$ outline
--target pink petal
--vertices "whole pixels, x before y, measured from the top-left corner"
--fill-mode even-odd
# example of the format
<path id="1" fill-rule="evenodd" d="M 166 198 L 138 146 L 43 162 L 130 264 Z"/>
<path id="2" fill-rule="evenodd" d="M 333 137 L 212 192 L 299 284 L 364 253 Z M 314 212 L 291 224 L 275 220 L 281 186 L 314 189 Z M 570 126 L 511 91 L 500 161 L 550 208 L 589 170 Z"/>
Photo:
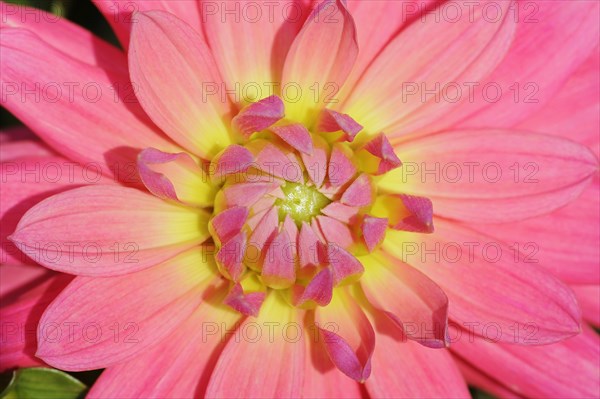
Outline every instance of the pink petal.
<path id="1" fill-rule="evenodd" d="M 407 338 L 414 340 L 425 346 L 436 348 L 447 347 L 448 299 L 444 292 L 435 282 L 419 271 L 381 251 L 361 258 L 367 270 L 360 280 L 360 284 L 367 298 L 372 305 L 386 314 L 398 326 L 402 329 Z"/>
<path id="2" fill-rule="evenodd" d="M 450 319 L 479 335 L 494 331 L 497 325 L 498 341 L 528 345 L 548 344 L 573 336 L 579 332 L 581 315 L 573 292 L 559 280 L 535 264 L 529 263 L 520 257 L 515 258 L 514 249 L 488 236 L 469 229 L 457 223 L 441 219 L 435 219 L 436 232 L 430 235 L 414 233 L 388 231 L 382 249 L 391 254 L 402 254 L 402 261 L 420 270 L 439 285 L 447 295 L 450 303 L 449 314 Z M 537 330 L 532 340 L 514 332 L 531 330 L 533 324 Z"/>
<path id="3" fill-rule="evenodd" d="M 329 182 L 335 187 L 341 186 L 348 182 L 356 173 L 356 168 L 351 160 L 351 155 L 346 148 L 339 145 L 334 145 L 331 152 L 328 169 Z"/>
<path id="4" fill-rule="evenodd" d="M 381 133 L 364 145 L 364 149 L 379 159 L 379 161 L 376 174 L 384 174 L 391 170 L 395 169 L 401 166 L 402 163 L 395 153 L 393 148 L 385 134 Z"/>
<path id="5" fill-rule="evenodd" d="M 272 207 L 263 214 L 265 215 L 261 218 L 256 227 L 253 228 L 248 245 L 248 252 L 252 252 L 247 255 L 256 261 L 260 258 L 264 256 L 264 248 L 274 236 L 277 232 L 278 224 L 279 226 L 278 211 L 276 207 Z"/>
<path id="6" fill-rule="evenodd" d="M 273 176 L 298 183 L 303 182 L 303 170 L 300 164 L 293 154 L 284 152 L 284 150 L 277 146 L 267 142 L 268 143 L 261 142 L 257 150 L 255 167 L 266 173 L 271 180 Z"/>
<path id="7" fill-rule="evenodd" d="M 151 123 L 137 102 L 125 66 L 125 58 L 113 57 L 110 62 L 123 64 L 122 72 L 111 71 L 109 75 L 103 66 L 88 63 L 61 52 L 30 31 L 18 28 L 4 28 L 0 43 L 2 54 L 0 62 L 1 82 L 6 91 L 1 104 L 22 121 L 54 149 L 68 158 L 94 169 L 99 169 L 105 174 L 126 183 L 138 182 L 135 165 L 136 156 L 141 146 L 152 146 L 168 151 L 177 151 L 177 147 L 166 140 Z M 102 51 L 100 45 L 96 51 Z"/>
<path id="8" fill-rule="evenodd" d="M 125 274 L 152 266 L 164 261 L 185 250 L 201 243 L 209 237 L 207 227 L 209 216 L 204 210 L 185 208 L 167 203 L 147 193 L 133 189 L 116 186 L 90 186 L 75 189 L 50 197 L 31 208 L 20 221 L 15 232 L 10 238 L 20 250 L 37 262 L 51 269 L 79 275 L 106 276 Z"/>
<path id="9" fill-rule="evenodd" d="M 567 205 L 547 215 L 507 224 L 499 224 L 477 225 L 472 228 L 506 243 L 518 251 L 526 262 L 536 264 L 551 272 L 565 282 L 572 284 L 600 284 L 600 269 L 598 264 L 600 257 L 600 232 L 598 228 L 600 224 L 600 210 L 599 185 L 597 180 L 588 186 L 579 198 Z"/>
<path id="10" fill-rule="evenodd" d="M 322 132 L 335 132 L 342 131 L 344 134 L 343 140 L 352 142 L 358 133 L 362 130 L 363 126 L 359 124 L 347 114 L 342 114 L 333 110 L 325 109 L 322 113 L 317 127 L 317 131 Z"/>
<path id="11" fill-rule="evenodd" d="M 373 184 L 369 176 L 363 173 L 356 178 L 344 192 L 340 201 L 345 204 L 354 207 L 362 207 L 370 205 L 373 201 L 375 194 Z"/>
<path id="12" fill-rule="evenodd" d="M 77 277 L 52 303 L 46 310 L 40 321 L 40 326 L 45 327 L 38 335 L 38 350 L 36 355 L 51 365 L 64 370 L 75 371 L 103 368 L 128 360 L 152 346 L 157 344 L 189 317 L 203 300 L 202 292 L 218 278 L 214 270 L 204 265 L 202 248 L 194 248 L 158 266 L 124 276 L 102 278 L 90 277 Z"/>
<path id="13" fill-rule="evenodd" d="M 500 18 L 491 22 L 487 16 L 484 3 L 458 3 L 440 4 L 430 13 L 406 27 L 388 43 L 370 64 L 348 97 L 338 110 L 352 116 L 365 126 L 365 131 L 373 135 L 383 131 L 399 135 L 414 131 L 423 132 L 423 126 L 436 122 L 436 118 L 453 110 L 456 106 L 456 85 L 465 92 L 459 99 L 467 102 L 467 84 L 480 81 L 490 73 L 502 59 L 511 44 L 516 25 L 510 10 L 511 2 L 499 2 L 497 8 Z M 440 14 L 453 11 L 458 18 L 439 18 Z"/>
<path id="14" fill-rule="evenodd" d="M 298 123 L 294 124 L 273 126 L 269 129 L 293 148 L 303 154 L 311 155 L 313 151 L 313 143 L 309 130 L 301 124 Z"/>
<path id="15" fill-rule="evenodd" d="M 323 341 L 314 329 L 309 329 L 305 335 L 310 352 L 310 356 L 307 352 L 304 379 L 304 384 L 302 392 L 304 398 L 318 399 L 327 398 L 345 398 L 352 399 L 365 397 L 362 391 L 362 384 L 350 379 L 339 370 L 332 362 L 324 345 Z"/>
<path id="16" fill-rule="evenodd" d="M 130 36 L 131 26 L 138 22 L 136 13 L 140 11 L 161 10 L 166 11 L 176 16 L 186 22 L 191 26 L 201 32 L 201 15 L 199 5 L 195 2 L 183 0 L 92 0 L 95 5 L 104 15 L 106 19 L 110 24 L 123 47 L 126 48 L 130 45 Z"/>
<path id="17" fill-rule="evenodd" d="M 492 342 L 494 333 L 490 331 L 490 338 L 470 337 L 467 332 L 452 334 L 457 338 L 452 344 L 452 350 L 461 358 L 488 375 L 494 376 L 497 381 L 506 382 L 513 391 L 525 397 L 554 397 L 569 398 L 598 397 L 600 390 L 598 383 L 598 364 L 597 360 L 600 356 L 600 344 L 598 335 L 589 327 L 585 327 L 583 332 L 577 336 L 554 344 L 536 347 L 526 347 Z M 533 335 L 533 329 L 520 331 L 522 335 Z"/>
<path id="18" fill-rule="evenodd" d="M 136 94 L 145 110 L 155 123 L 175 141 L 192 153 L 209 159 L 230 144 L 231 140 L 224 119 L 231 109 L 225 94 L 218 92 L 223 85 L 212 56 L 202 37 L 191 27 L 173 15 L 162 11 L 150 11 L 145 13 L 140 12 L 135 15 L 136 22 L 132 27 L 129 51 L 129 64 L 131 79 L 140 88 Z M 160 60 L 156 58 L 157 50 L 161 55 Z"/>
<path id="19" fill-rule="evenodd" d="M 31 157 L 22 157 L 8 161 L 3 161 L 0 167 L 0 176 L 1 180 L 0 189 L 0 263 L 17 264 L 29 261 L 28 257 L 20 251 L 8 238 L 15 230 L 20 220 L 27 211 L 40 201 L 55 194 L 72 188 L 95 183 L 110 183 L 111 179 L 104 177 L 99 169 L 89 165 L 85 168 L 80 167 L 77 163 L 55 155 L 44 156 L 40 153 L 38 157 L 33 151 Z M 19 154 L 19 147 L 24 151 L 31 150 L 31 146 L 21 147 L 22 143 L 30 143 L 34 150 L 42 145 L 31 141 L 16 141 L 8 144 L 2 143 L 1 147 L 4 149 L 10 146 L 17 150 L 15 154 Z"/>
<path id="20" fill-rule="evenodd" d="M 344 223 L 350 223 L 353 218 L 358 214 L 359 210 L 358 208 L 346 205 L 336 201 L 331 203 L 322 209 L 321 212 L 325 215 L 330 216 Z"/>
<path id="21" fill-rule="evenodd" d="M 215 190 L 208 181 L 208 177 L 197 163 L 186 153 L 171 154 L 152 148 L 147 148 L 138 155 L 138 171 L 143 182 L 150 192 L 161 198 L 177 201 L 187 205 L 206 207 L 211 206 L 214 202 Z"/>
<path id="22" fill-rule="evenodd" d="M 320 306 L 327 306 L 332 299 L 333 287 L 334 283 L 332 269 L 328 268 L 324 268 L 314 277 L 302 291 L 297 301 L 296 306 L 300 306 L 308 301 L 313 301 Z"/>
<path id="23" fill-rule="evenodd" d="M 407 341 L 391 323 L 383 317 L 379 317 L 377 325 L 377 343 L 372 359 L 372 375 L 365 383 L 369 396 L 380 398 L 396 398 L 400 397 L 413 398 L 467 398 L 471 397 L 465 382 L 448 351 L 444 349 L 429 349 L 411 341 Z M 389 356 L 392 352 L 395 356 Z"/>
<path id="24" fill-rule="evenodd" d="M 574 292 L 582 312 L 584 319 L 597 328 L 600 326 L 600 286 L 596 285 L 570 285 L 571 288 Z"/>
<path id="25" fill-rule="evenodd" d="M 49 45 L 86 64 L 102 66 L 102 68 L 123 74 L 127 74 L 127 65 L 123 53 L 116 47 L 94 36 L 91 32 L 68 20 L 37 8 L 26 7 L 21 5 L 2 3 L 0 7 L 0 27 L 5 28 L 20 28 L 33 33 Z"/>
<path id="26" fill-rule="evenodd" d="M 320 215 L 315 218 L 319 229 L 322 233 L 324 240 L 322 241 L 336 245 L 342 248 L 349 248 L 355 243 L 350 228 L 345 224 L 337 220 L 327 216 Z"/>
<path id="27" fill-rule="evenodd" d="M 327 175 L 327 164 L 329 156 L 328 153 L 329 147 L 326 141 L 320 136 L 313 136 L 312 140 L 313 142 L 313 150 L 311 155 L 304 153 L 300 154 L 305 168 L 311 180 L 315 185 L 317 187 L 321 187 L 325 178 Z"/>
<path id="28" fill-rule="evenodd" d="M 239 283 L 235 283 L 231 288 L 228 294 L 223 301 L 224 304 L 229 306 L 241 313 L 248 316 L 258 317 L 261 306 L 264 301 L 266 294 L 262 292 L 244 293 L 242 287 Z"/>
<path id="29" fill-rule="evenodd" d="M 350 253 L 344 249 L 337 246 L 329 244 L 327 247 L 327 262 L 331 265 L 333 273 L 334 284 L 337 285 L 347 282 L 351 279 L 355 279 L 364 273 L 364 268 L 360 261 Z"/>
<path id="30" fill-rule="evenodd" d="M 203 26 L 210 46 L 225 82 L 228 82 L 229 95 L 234 103 L 243 104 L 254 101 L 280 91 L 281 72 L 285 58 L 296 35 L 310 11 L 308 1 L 283 0 L 272 3 L 264 2 L 247 2 L 234 0 L 225 2 L 207 2 L 201 5 Z"/>
<path id="31" fill-rule="evenodd" d="M 235 235 L 239 233 L 246 222 L 249 212 L 248 208 L 241 206 L 229 208 L 217 214 L 211 221 L 209 227 L 211 234 L 217 238 L 219 243 L 223 243 L 227 242 Z"/>
<path id="32" fill-rule="evenodd" d="M 382 242 L 385 236 L 385 233 L 388 227 L 388 218 L 379 218 L 367 215 L 363 220 L 361 228 L 363 237 L 368 250 L 371 252 Z"/>
<path id="33" fill-rule="evenodd" d="M 206 398 L 224 398 L 251 397 L 255 398 L 276 397 L 300 397 L 303 384 L 306 351 L 305 342 L 301 335 L 302 331 L 301 313 L 284 302 L 276 291 L 271 291 L 264 303 L 260 315 L 255 319 L 246 319 L 239 327 L 238 331 L 243 333 L 248 338 L 242 339 L 229 339 L 214 368 L 205 394 Z"/>
<path id="34" fill-rule="evenodd" d="M 228 311 L 222 307 L 215 308 L 212 304 L 220 302 L 226 293 L 226 285 L 220 283 L 210 294 L 206 293 L 207 301 L 201 303 L 191 316 L 160 343 L 138 354 L 130 360 L 111 366 L 105 370 L 91 388 L 87 396 L 91 398 L 139 398 L 143 397 L 172 398 L 203 397 L 212 371 L 227 341 L 227 333 L 233 330 L 241 316 L 238 312 Z"/>
<path id="35" fill-rule="evenodd" d="M 417 3 L 410 0 L 391 1 L 385 0 L 370 0 L 369 2 L 353 1 L 348 2 L 348 8 L 355 21 L 358 41 L 359 53 L 353 70 L 344 88 L 352 88 L 370 64 L 389 42 L 402 28 L 415 21 L 435 4 L 435 0 L 424 0 Z"/>
<path id="36" fill-rule="evenodd" d="M 352 68 L 358 52 L 354 22 L 345 5 L 341 0 L 324 0 L 313 9 L 291 46 L 283 68 L 282 87 L 294 87 L 298 94 L 293 94 L 292 89 L 287 93 L 282 93 L 286 106 L 286 113 L 291 120 L 304 123 L 312 121 L 320 109 L 325 108 L 327 103 L 336 101 L 336 95 Z"/>
<path id="37" fill-rule="evenodd" d="M 227 147 L 213 158 L 211 162 L 209 171 L 213 180 L 220 180 L 227 176 L 227 175 L 245 172 L 250 168 L 254 158 L 248 149 L 239 145 L 234 144 Z"/>
<path id="38" fill-rule="evenodd" d="M 247 234 L 244 232 L 240 232 L 223 244 L 215 256 L 219 269 L 224 276 L 236 282 L 240 280 L 245 269 L 244 265 L 242 264 L 247 244 Z"/>
<path id="39" fill-rule="evenodd" d="M 2 296 L 2 308 L 0 308 L 0 318 L 2 322 L 2 344 L 0 348 L 0 370 L 4 371 L 16 367 L 27 367 L 43 365 L 43 361 L 35 357 L 36 346 L 36 332 L 40 318 L 45 309 L 68 283 L 72 280 L 72 276 L 54 274 L 47 271 L 41 274 L 33 273 L 29 269 L 40 269 L 44 271 L 41 267 L 34 267 L 22 265 L 14 267 L 3 265 L 0 268 L 2 275 L 2 285 L 8 284 L 7 273 L 13 274 L 18 273 L 27 275 L 25 279 L 18 284 L 14 285 L 8 294 Z"/>
<path id="40" fill-rule="evenodd" d="M 550 134 L 556 134 L 587 145 L 595 152 L 596 156 L 600 156 L 600 100 L 600 76 L 596 73 L 600 68 L 600 49 L 596 49 L 591 55 L 569 78 L 555 95 L 551 96 L 550 100 L 538 111 L 530 115 L 517 125 L 519 129 Z"/>
<path id="41" fill-rule="evenodd" d="M 395 195 L 382 195 L 377 198 L 376 207 L 379 213 L 388 218 L 391 229 L 424 233 L 430 233 L 434 231 L 433 218 L 433 206 L 432 201 L 428 198 L 402 194 Z"/>
<path id="42" fill-rule="evenodd" d="M 232 125 L 242 133 L 245 138 L 249 138 L 253 133 L 262 131 L 270 127 L 285 116 L 283 101 L 277 96 L 273 95 L 250 104 L 243 108 L 232 120 Z"/>
<path id="43" fill-rule="evenodd" d="M 326 307 L 318 307 L 315 311 L 315 320 L 319 333 L 319 338 L 324 345 L 331 360 L 340 371 L 356 381 L 365 382 L 371 373 L 371 358 L 375 345 L 375 334 L 371 324 L 361 309 L 346 292 L 337 291 L 332 300 Z"/>
<path id="44" fill-rule="evenodd" d="M 445 121 L 446 126 L 460 120 L 460 127 L 478 128 L 491 126 L 508 128 L 523 120 L 560 94 L 561 86 L 598 47 L 599 25 L 595 15 L 600 11 L 597 2 L 575 3 L 567 1 L 535 2 L 535 23 L 521 23 L 516 32 L 512 47 L 493 73 L 476 88 L 473 94 L 476 101 L 469 103 L 465 102 L 450 115 L 451 120 Z M 485 101 L 482 90 L 490 81 L 506 93 L 518 89 L 517 102 L 514 94 L 499 97 L 497 101 Z M 516 2 L 515 11 L 523 15 L 530 11 L 526 3 Z M 549 46 L 538 46 L 541 40 Z M 553 57 L 560 52 L 565 57 Z M 569 119 L 574 118 L 572 113 Z"/>
<path id="45" fill-rule="evenodd" d="M 232 184 L 225 187 L 223 191 L 227 207 L 240 206 L 250 206 L 267 194 L 278 188 L 279 184 L 275 182 L 246 182 L 242 183 Z"/>
<path id="46" fill-rule="evenodd" d="M 295 266 L 294 257 L 292 251 L 296 245 L 292 243 L 288 234 L 284 229 L 276 235 L 270 243 L 264 258 L 263 266 L 261 274 L 261 278 L 262 282 L 272 288 L 279 289 L 291 287 L 295 280 Z"/>
<path id="47" fill-rule="evenodd" d="M 547 213 L 563 206 L 578 197 L 597 172 L 598 161 L 592 152 L 582 145 L 557 137 L 534 133 L 497 130 L 457 131 L 442 133 L 406 143 L 401 147 L 407 150 L 400 155 L 405 159 L 410 159 L 413 164 L 384 175 L 379 186 L 398 193 L 400 184 L 403 192 L 430 198 L 435 204 L 437 214 L 450 218 L 474 222 L 502 223 L 515 221 Z"/>
<path id="48" fill-rule="evenodd" d="M 298 238 L 298 251 L 300 268 L 304 268 L 319 265 L 319 261 L 317 253 L 317 244 L 319 239 L 312 228 L 305 222 L 303 222 L 300 231 Z"/>

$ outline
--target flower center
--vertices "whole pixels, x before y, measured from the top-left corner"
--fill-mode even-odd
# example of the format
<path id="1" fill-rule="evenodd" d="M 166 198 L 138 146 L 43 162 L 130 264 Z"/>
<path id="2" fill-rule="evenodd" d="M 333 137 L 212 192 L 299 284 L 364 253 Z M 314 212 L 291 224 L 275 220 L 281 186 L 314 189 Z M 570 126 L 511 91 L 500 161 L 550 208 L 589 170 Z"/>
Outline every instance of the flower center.
<path id="1" fill-rule="evenodd" d="M 348 116 L 332 111 L 325 111 L 311 132 L 300 124 L 284 120 L 283 103 L 273 96 L 247 106 L 233 120 L 233 127 L 243 138 L 243 145 L 231 145 L 216 156 L 211 162 L 212 181 L 221 188 L 215 199 L 214 216 L 209 225 L 216 249 L 215 260 L 223 277 L 231 281 L 231 289 L 224 303 L 246 315 L 257 315 L 267 290 L 284 290 L 291 306 L 307 308 L 327 305 L 331 300 L 334 287 L 355 282 L 365 270 L 355 255 L 374 252 L 382 242 L 388 228 L 415 230 L 431 213 L 423 203 L 409 198 L 390 198 L 377 192 L 374 178 L 402 165 L 383 133 L 357 144 L 353 140 L 362 127 Z M 396 216 L 389 215 L 391 209 Z"/>
<path id="2" fill-rule="evenodd" d="M 315 186 L 311 186 L 290 182 L 286 182 L 281 188 L 286 198 L 277 199 L 275 203 L 279 208 L 279 217 L 281 221 L 285 220 L 286 215 L 290 215 L 300 227 L 302 222 L 309 222 L 315 217 L 319 215 L 321 210 L 332 201 L 318 191 Z"/>

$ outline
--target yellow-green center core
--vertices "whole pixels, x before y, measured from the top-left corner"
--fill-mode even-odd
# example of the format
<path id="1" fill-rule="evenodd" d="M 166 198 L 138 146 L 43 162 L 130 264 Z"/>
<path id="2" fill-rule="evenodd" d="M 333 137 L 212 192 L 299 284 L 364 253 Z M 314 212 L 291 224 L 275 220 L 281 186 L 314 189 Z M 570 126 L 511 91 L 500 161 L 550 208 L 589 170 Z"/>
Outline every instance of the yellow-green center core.
<path id="1" fill-rule="evenodd" d="M 281 188 L 285 195 L 284 199 L 278 199 L 276 203 L 279 207 L 279 216 L 282 221 L 288 213 L 296 223 L 300 225 L 302 221 L 308 222 L 314 217 L 320 214 L 321 209 L 331 202 L 328 198 L 318 191 L 317 187 L 289 182 L 285 182 L 287 183 Z"/>

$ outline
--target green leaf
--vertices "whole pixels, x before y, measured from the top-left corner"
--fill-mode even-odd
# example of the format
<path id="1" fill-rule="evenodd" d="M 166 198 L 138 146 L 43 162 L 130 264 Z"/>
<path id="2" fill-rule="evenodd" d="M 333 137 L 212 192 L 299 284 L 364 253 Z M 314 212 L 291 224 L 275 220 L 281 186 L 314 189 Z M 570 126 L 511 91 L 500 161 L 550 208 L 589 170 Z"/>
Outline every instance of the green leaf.
<path id="1" fill-rule="evenodd" d="M 78 399 L 86 389 L 85 385 L 70 375 L 59 370 L 39 367 L 41 368 L 29 368 L 19 369 L 13 372 L 13 376 L 7 388 L 0 394 L 0 398 L 5 399 Z"/>

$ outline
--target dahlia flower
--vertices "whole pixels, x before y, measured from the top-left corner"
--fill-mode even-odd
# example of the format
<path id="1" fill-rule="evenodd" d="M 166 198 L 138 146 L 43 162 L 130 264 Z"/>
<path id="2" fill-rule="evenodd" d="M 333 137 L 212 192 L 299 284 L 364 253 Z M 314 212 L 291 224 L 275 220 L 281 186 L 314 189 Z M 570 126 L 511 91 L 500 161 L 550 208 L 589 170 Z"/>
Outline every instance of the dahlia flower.
<path id="1" fill-rule="evenodd" d="M 65 371 L 104 370 L 87 395 L 92 398 L 131 397 L 469 397 L 467 382 L 499 396 L 592 397 L 599 396 L 599 339 L 582 318 L 598 325 L 598 216 L 598 2 L 478 1 L 474 2 L 298 0 L 269 2 L 95 1 L 96 5 L 112 26 L 123 48 L 114 47 L 66 20 L 36 11 L 2 3 L 1 70 L 2 104 L 42 140 L 22 129 L 2 135 L 2 369 L 44 364 Z"/>

